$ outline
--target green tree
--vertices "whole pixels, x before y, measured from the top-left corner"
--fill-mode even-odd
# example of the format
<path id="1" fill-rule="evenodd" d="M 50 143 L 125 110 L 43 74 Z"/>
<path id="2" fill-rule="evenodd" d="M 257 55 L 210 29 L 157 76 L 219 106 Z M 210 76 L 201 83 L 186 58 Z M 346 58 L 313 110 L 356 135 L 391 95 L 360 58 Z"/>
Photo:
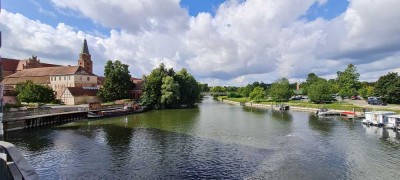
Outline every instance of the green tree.
<path id="1" fill-rule="evenodd" d="M 201 92 L 209 92 L 210 90 L 210 88 L 206 82 L 205 84 L 199 83 L 199 85 L 201 88 Z"/>
<path id="2" fill-rule="evenodd" d="M 400 102 L 400 76 L 396 73 L 391 72 L 386 75 L 380 77 L 378 80 L 375 84 L 375 95 L 382 97 L 383 100 L 389 103 L 394 103 L 399 104 Z"/>
<path id="3" fill-rule="evenodd" d="M 365 99 L 367 99 L 369 97 L 374 95 L 374 86 L 366 85 L 367 86 L 363 86 L 361 89 L 360 88 L 358 92 L 361 97 Z"/>
<path id="4" fill-rule="evenodd" d="M 349 97 L 355 95 L 357 95 L 357 91 L 359 88 L 360 83 L 358 82 L 360 74 L 358 73 L 356 68 L 353 64 L 349 64 L 347 68 L 342 72 L 337 72 L 338 78 L 337 76 L 337 81 L 338 85 L 340 88 L 339 92 L 338 92 L 340 96 L 345 97 Z"/>
<path id="5" fill-rule="evenodd" d="M 265 98 L 266 94 L 265 90 L 263 89 L 265 88 L 260 87 L 256 87 L 250 94 L 249 96 L 251 100 L 256 101 L 254 102 L 258 102 Z"/>
<path id="6" fill-rule="evenodd" d="M 315 73 L 309 73 L 305 82 L 302 83 L 300 87 L 302 87 L 302 88 L 304 92 L 302 93 L 308 94 L 309 87 L 312 85 L 310 84 L 312 84 L 322 79 L 323 78 L 318 77 Z"/>
<path id="7" fill-rule="evenodd" d="M 226 89 L 224 87 L 220 86 L 215 86 L 211 88 L 211 92 L 226 92 Z"/>
<path id="8" fill-rule="evenodd" d="M 183 105 L 189 106 L 194 106 L 196 102 L 200 100 L 201 96 L 200 94 L 201 92 L 201 88 L 195 78 L 190 74 L 189 74 L 185 68 L 182 69 L 182 70 L 177 73 L 176 72 L 175 78 L 179 84 L 180 90 L 180 104 Z"/>
<path id="9" fill-rule="evenodd" d="M 179 84 L 174 81 L 173 77 L 169 76 L 165 76 L 162 81 L 163 83 L 161 87 L 162 91 L 161 102 L 166 108 L 175 107 L 179 104 L 180 93 L 179 92 Z"/>
<path id="10" fill-rule="evenodd" d="M 27 82 L 19 83 L 16 85 L 16 89 L 17 97 L 20 102 L 25 102 L 29 103 L 34 102 L 43 103 L 47 103 L 51 102 L 55 100 L 55 95 L 53 91 L 50 87 L 33 83 L 32 81 L 25 81 Z"/>
<path id="11" fill-rule="evenodd" d="M 158 68 L 154 69 L 153 70 L 148 76 L 144 76 L 145 83 L 144 84 L 143 89 L 142 104 L 155 109 L 160 109 L 161 107 L 161 95 L 162 97 L 161 87 L 163 83 L 162 81 L 164 77 L 168 76 L 168 71 L 163 63 L 161 63 Z"/>
<path id="12" fill-rule="evenodd" d="M 143 89 L 144 93 L 142 97 L 142 104 L 147 106 L 151 108 L 158 109 L 176 107 L 182 105 L 190 107 L 194 105 L 200 99 L 201 95 L 201 87 L 192 75 L 188 73 L 186 69 L 182 69 L 180 72 L 175 73 L 173 69 L 166 69 L 164 64 L 160 64 L 160 66 L 152 71 L 149 76 L 144 76 L 145 82 Z M 179 92 L 176 90 L 179 89 Z"/>
<path id="13" fill-rule="evenodd" d="M 114 61 L 113 63 L 110 59 L 106 64 L 104 72 L 105 77 L 105 81 L 103 85 L 104 86 L 99 89 L 98 96 L 100 97 L 105 101 L 111 101 L 121 99 L 126 99 L 130 97 L 129 91 L 133 89 L 135 85 L 134 84 L 131 80 L 131 76 L 129 71 L 128 69 L 129 65 L 123 64 L 118 60 Z"/>
<path id="14" fill-rule="evenodd" d="M 269 90 L 269 95 L 272 99 L 273 100 L 277 102 L 286 101 L 293 95 L 293 91 L 294 90 L 290 89 L 290 85 L 289 81 L 285 78 L 283 78 L 273 83 L 272 84 L 270 89 Z"/>
<path id="15" fill-rule="evenodd" d="M 311 84 L 308 89 L 308 96 L 311 102 L 320 103 L 328 102 L 332 101 L 332 86 L 329 82 L 324 79 L 319 79 Z"/>

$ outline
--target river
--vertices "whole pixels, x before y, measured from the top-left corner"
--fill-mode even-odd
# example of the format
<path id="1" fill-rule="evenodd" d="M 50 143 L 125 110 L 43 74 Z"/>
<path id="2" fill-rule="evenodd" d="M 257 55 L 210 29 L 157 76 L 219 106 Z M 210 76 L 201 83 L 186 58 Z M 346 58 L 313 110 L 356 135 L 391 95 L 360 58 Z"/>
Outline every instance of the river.
<path id="1" fill-rule="evenodd" d="M 320 119 L 310 112 L 282 112 L 265 109 L 257 109 L 226 104 L 206 96 L 196 109 L 184 109 L 153 111 L 134 115 L 71 123 L 56 127 L 8 133 L 4 140 L 14 143 L 36 170 L 42 179 L 400 179 L 400 133 L 376 127 L 364 127 L 359 120 L 331 119 Z"/>

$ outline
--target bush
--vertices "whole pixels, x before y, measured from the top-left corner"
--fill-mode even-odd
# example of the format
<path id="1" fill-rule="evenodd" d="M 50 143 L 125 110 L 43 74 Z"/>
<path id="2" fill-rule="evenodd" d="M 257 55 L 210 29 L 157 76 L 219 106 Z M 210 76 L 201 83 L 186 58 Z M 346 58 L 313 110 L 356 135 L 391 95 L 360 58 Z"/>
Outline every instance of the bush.
<path id="1" fill-rule="evenodd" d="M 229 92 L 227 95 L 228 98 L 240 98 L 243 97 L 239 94 L 235 92 Z"/>

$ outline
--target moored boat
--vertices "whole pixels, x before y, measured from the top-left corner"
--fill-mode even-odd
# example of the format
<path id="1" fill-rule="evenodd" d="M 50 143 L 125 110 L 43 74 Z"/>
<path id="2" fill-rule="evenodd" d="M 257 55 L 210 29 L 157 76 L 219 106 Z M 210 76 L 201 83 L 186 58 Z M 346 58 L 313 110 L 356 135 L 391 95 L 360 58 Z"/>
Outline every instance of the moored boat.
<path id="1" fill-rule="evenodd" d="M 388 117 L 388 121 L 386 125 L 385 126 L 386 128 L 395 129 L 400 129 L 400 114 L 395 114 L 397 115 L 389 115 Z"/>
<path id="2" fill-rule="evenodd" d="M 90 119 L 96 118 L 109 117 L 123 115 L 127 115 L 131 114 L 140 113 L 144 111 L 144 108 L 139 106 L 134 107 L 126 106 L 124 108 L 118 109 L 106 110 L 96 111 L 92 111 L 88 113 L 87 117 Z"/>

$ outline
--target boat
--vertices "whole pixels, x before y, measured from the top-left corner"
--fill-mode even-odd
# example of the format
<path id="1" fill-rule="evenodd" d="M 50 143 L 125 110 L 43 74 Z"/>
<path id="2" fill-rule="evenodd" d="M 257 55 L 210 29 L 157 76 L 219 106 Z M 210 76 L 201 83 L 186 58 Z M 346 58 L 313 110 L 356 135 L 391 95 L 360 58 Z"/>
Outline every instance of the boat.
<path id="1" fill-rule="evenodd" d="M 357 116 L 358 115 L 354 112 L 350 111 L 342 111 L 344 112 L 340 112 L 340 116 L 348 118 L 356 118 Z"/>
<path id="2" fill-rule="evenodd" d="M 124 108 L 118 109 L 105 110 L 95 111 L 90 111 L 87 116 L 90 119 L 106 117 L 118 116 L 123 115 L 127 115 L 131 114 L 140 113 L 144 111 L 144 108 L 139 106 L 134 107 L 126 106 Z"/>
<path id="3" fill-rule="evenodd" d="M 386 128 L 393 129 L 400 129 L 400 114 L 395 114 L 397 115 L 388 115 L 387 118 L 388 116 L 388 121 L 385 125 Z"/>
<path id="4" fill-rule="evenodd" d="M 371 112 L 365 112 L 365 120 L 364 118 L 361 122 L 364 124 L 368 125 L 383 126 L 387 124 L 388 122 L 388 116 L 390 115 L 394 115 L 397 113 L 390 111 L 373 111 Z"/>
<path id="5" fill-rule="evenodd" d="M 322 109 L 318 109 L 316 113 L 316 115 L 318 115 L 320 117 L 327 117 L 340 116 L 340 112 L 335 111 L 331 111 L 325 108 L 320 108 Z"/>

